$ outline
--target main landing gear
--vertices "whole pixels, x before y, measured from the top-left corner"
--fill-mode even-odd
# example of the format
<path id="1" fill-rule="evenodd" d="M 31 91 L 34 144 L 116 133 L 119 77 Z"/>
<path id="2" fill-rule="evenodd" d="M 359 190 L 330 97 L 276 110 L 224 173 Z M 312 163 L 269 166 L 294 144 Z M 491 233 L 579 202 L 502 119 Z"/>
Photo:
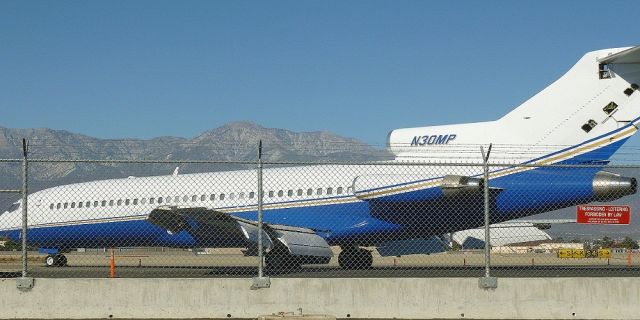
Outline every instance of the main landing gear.
<path id="1" fill-rule="evenodd" d="M 349 270 L 360 269 L 367 269 L 371 267 L 373 262 L 373 257 L 371 251 L 362 248 L 349 246 L 350 247 L 343 247 L 338 257 L 338 262 L 341 268 Z"/>
<path id="2" fill-rule="evenodd" d="M 45 263 L 47 267 L 60 267 L 67 266 L 67 257 L 62 254 L 48 254 L 45 259 Z"/>

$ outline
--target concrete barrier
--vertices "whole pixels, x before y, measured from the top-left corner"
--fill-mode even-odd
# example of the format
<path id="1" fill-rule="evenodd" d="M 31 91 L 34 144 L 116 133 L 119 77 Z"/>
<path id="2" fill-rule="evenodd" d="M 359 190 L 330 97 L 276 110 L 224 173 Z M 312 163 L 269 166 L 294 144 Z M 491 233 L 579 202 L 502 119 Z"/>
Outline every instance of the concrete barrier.
<path id="1" fill-rule="evenodd" d="M 499 278 L 497 289 L 489 290 L 479 289 L 477 278 L 386 278 L 334 279 L 274 278 L 269 289 L 250 290 L 251 279 L 213 279 L 36 279 L 34 288 L 28 291 L 17 290 L 15 278 L 0 280 L 0 319 L 176 318 L 255 318 L 260 315 L 282 312 L 334 315 L 338 318 L 393 318 L 416 319 L 445 318 L 495 319 L 627 319 L 640 318 L 640 278 Z"/>

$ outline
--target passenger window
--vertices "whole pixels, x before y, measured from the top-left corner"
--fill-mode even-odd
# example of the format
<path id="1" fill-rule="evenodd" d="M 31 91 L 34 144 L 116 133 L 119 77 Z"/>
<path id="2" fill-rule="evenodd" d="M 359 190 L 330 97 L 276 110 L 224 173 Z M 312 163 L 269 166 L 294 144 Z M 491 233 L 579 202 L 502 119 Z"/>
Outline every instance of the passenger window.
<path id="1" fill-rule="evenodd" d="M 634 89 L 630 88 L 628 88 L 624 90 L 624 94 L 628 96 L 630 96 L 634 93 Z"/>
<path id="2" fill-rule="evenodd" d="M 109 200 L 109 206 L 113 206 L 114 204 L 114 200 Z"/>
<path id="3" fill-rule="evenodd" d="M 249 194 L 249 198 L 252 199 L 255 197 L 255 192 L 250 192 Z"/>
<path id="4" fill-rule="evenodd" d="M 149 199 L 149 204 L 154 204 L 155 200 L 156 199 L 152 197 L 152 198 Z"/>
<path id="5" fill-rule="evenodd" d="M 183 202 L 188 202 L 188 196 L 184 195 L 186 196 L 183 196 Z"/>
<path id="6" fill-rule="evenodd" d="M 174 202 L 179 203 L 180 199 L 180 197 L 178 196 L 174 196 Z"/>
<path id="7" fill-rule="evenodd" d="M 54 209 L 54 204 L 50 204 L 50 209 Z"/>
<path id="8" fill-rule="evenodd" d="M 78 208 L 82 208 L 83 206 L 83 202 L 78 202 Z"/>
<path id="9" fill-rule="evenodd" d="M 342 187 L 338 187 L 336 191 L 337 194 L 341 194 L 343 193 L 343 189 Z"/>
<path id="10" fill-rule="evenodd" d="M 348 187 L 347 190 L 348 195 L 349 194 L 353 193 L 353 187 Z"/>
<path id="11" fill-rule="evenodd" d="M 68 207 L 68 203 L 64 203 L 63 206 L 64 210 L 65 209 Z"/>
<path id="12" fill-rule="evenodd" d="M 313 192 L 311 188 L 310 187 L 307 191 L 307 195 L 312 195 Z"/>
<path id="13" fill-rule="evenodd" d="M 316 195 L 322 195 L 322 188 L 318 188 L 316 191 Z"/>
<path id="14" fill-rule="evenodd" d="M 138 200 L 139 199 L 135 198 L 133 200 L 133 205 L 138 205 Z"/>
<path id="15" fill-rule="evenodd" d="M 101 202 L 101 206 L 104 207 L 106 206 L 107 202 L 106 200 L 102 200 Z"/>
<path id="16" fill-rule="evenodd" d="M 141 204 L 144 205 L 146 202 L 146 198 L 142 198 L 141 200 Z"/>
<path id="17" fill-rule="evenodd" d="M 333 190 L 330 186 L 328 189 L 327 187 L 327 195 L 331 195 L 333 194 Z"/>
<path id="18" fill-rule="evenodd" d="M 163 197 L 158 197 L 157 201 L 159 205 L 160 204 L 163 202 Z"/>
<path id="19" fill-rule="evenodd" d="M 88 201 L 85 203 L 85 207 L 89 208 L 91 203 L 92 202 Z M 97 202 L 96 205 L 97 207 Z"/>
<path id="20" fill-rule="evenodd" d="M 211 194 L 210 196 L 210 200 L 213 201 L 215 200 L 215 194 Z"/>
<path id="21" fill-rule="evenodd" d="M 206 195 L 201 195 L 200 201 L 205 201 L 206 199 Z"/>
<path id="22" fill-rule="evenodd" d="M 302 189 L 298 189 L 297 192 L 297 196 L 302 196 L 303 194 L 303 190 Z"/>
<path id="23" fill-rule="evenodd" d="M 94 201 L 93 206 L 94 207 L 98 207 L 98 203 L 100 203 L 98 201 Z"/>
<path id="24" fill-rule="evenodd" d="M 130 205 L 130 199 L 126 199 L 125 201 L 125 205 L 127 206 Z"/>
<path id="25" fill-rule="evenodd" d="M 122 201 L 123 200 L 119 199 L 117 201 L 117 206 L 121 206 L 122 205 Z"/>
<path id="26" fill-rule="evenodd" d="M 220 194 L 219 198 L 221 201 L 225 199 L 225 194 Z"/>
<path id="27" fill-rule="evenodd" d="M 61 208 L 61 203 L 57 203 L 56 208 L 59 209 Z"/>
<path id="28" fill-rule="evenodd" d="M 172 198 L 171 196 L 168 196 L 164 199 L 166 199 L 166 203 L 170 203 Z"/>
<path id="29" fill-rule="evenodd" d="M 192 203 L 193 202 L 197 201 L 197 195 L 193 195 L 191 198 Z"/>
<path id="30" fill-rule="evenodd" d="M 278 197 L 282 197 L 284 193 L 282 192 L 284 191 L 280 190 L 278 192 Z"/>
<path id="31" fill-rule="evenodd" d="M 293 190 L 288 190 L 287 195 L 290 197 L 294 196 L 293 195 Z"/>
<path id="32" fill-rule="evenodd" d="M 238 198 L 240 199 L 244 199 L 244 193 L 240 192 L 242 193 L 239 193 Z"/>
<path id="33" fill-rule="evenodd" d="M 269 191 L 268 194 L 269 197 L 274 197 L 274 191 Z"/>
<path id="34" fill-rule="evenodd" d="M 71 208 L 75 208 L 75 202 L 72 202 L 71 204 Z"/>

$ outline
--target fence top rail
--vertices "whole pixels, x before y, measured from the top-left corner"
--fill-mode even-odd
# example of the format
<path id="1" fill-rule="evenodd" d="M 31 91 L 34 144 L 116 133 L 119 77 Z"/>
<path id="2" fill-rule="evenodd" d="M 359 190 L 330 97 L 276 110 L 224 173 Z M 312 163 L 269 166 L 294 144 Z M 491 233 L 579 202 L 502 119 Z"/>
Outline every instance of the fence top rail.
<path id="1" fill-rule="evenodd" d="M 263 165 L 268 166 L 282 166 L 286 165 L 291 166 L 316 165 L 337 165 L 384 166 L 427 166 L 442 167 L 446 166 L 457 167 L 481 167 L 484 165 L 480 162 L 457 162 L 435 161 L 327 161 L 263 161 Z M 99 163 L 122 164 L 208 164 L 231 165 L 255 165 L 257 160 L 240 160 L 236 161 L 228 160 L 138 160 L 116 159 L 47 159 L 40 158 L 27 160 L 32 163 Z M 514 163 L 493 163 L 489 162 L 487 166 L 503 168 L 508 167 L 514 168 L 518 167 L 523 168 L 538 168 L 542 167 L 549 168 L 627 168 L 633 169 L 640 168 L 640 164 L 556 164 Z M 24 159 L 0 159 L 0 163 L 20 163 Z"/>

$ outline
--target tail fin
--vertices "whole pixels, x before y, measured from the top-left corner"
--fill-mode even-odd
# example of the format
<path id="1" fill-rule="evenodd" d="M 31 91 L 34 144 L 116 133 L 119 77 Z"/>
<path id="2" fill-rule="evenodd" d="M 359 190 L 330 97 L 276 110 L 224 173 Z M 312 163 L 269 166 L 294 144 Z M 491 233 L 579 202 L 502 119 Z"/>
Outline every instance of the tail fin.
<path id="1" fill-rule="evenodd" d="M 579 60 L 565 75 L 500 119 L 488 122 L 401 129 L 389 133 L 389 147 L 399 160 L 428 157 L 452 161 L 467 157 L 477 160 L 479 156 L 478 145 L 495 144 L 492 159 L 496 161 L 549 163 L 568 162 L 589 162 L 606 160 L 632 135 L 637 131 L 640 120 L 640 93 L 638 89 L 640 82 L 640 47 L 601 50 L 588 53 Z"/>

